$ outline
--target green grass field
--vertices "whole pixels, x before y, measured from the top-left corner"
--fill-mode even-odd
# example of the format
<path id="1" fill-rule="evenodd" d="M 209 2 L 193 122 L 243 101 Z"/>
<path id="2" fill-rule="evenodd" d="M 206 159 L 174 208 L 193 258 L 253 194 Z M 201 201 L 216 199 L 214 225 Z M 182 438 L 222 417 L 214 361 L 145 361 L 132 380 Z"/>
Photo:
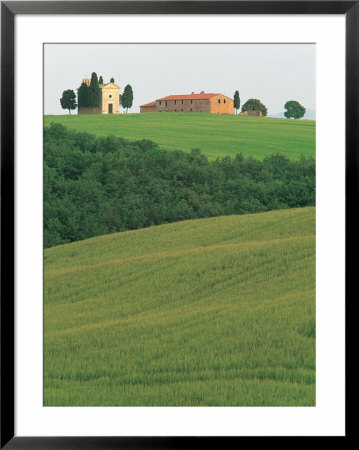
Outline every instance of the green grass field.
<path id="1" fill-rule="evenodd" d="M 149 113 L 145 114 L 95 115 L 67 115 L 45 116 L 43 125 L 48 126 L 51 122 L 60 123 L 72 130 L 87 132 L 99 135 L 112 135 L 133 140 L 146 139 L 157 142 L 161 147 L 171 150 L 178 150 L 189 151 L 194 148 L 200 148 L 211 160 L 217 157 L 232 156 L 242 152 L 244 156 L 252 156 L 261 159 L 274 153 L 280 153 L 290 158 L 297 158 L 301 156 L 315 156 L 315 121 L 262 118 L 230 115 L 216 115 L 195 113 L 191 114 L 172 113 L 170 114 Z"/>
<path id="2" fill-rule="evenodd" d="M 315 405 L 315 207 L 238 216 L 228 216 L 188 221 L 98 237 L 45 250 L 44 359 L 44 404 L 48 406 L 127 406 L 213 406 L 311 406 Z"/>

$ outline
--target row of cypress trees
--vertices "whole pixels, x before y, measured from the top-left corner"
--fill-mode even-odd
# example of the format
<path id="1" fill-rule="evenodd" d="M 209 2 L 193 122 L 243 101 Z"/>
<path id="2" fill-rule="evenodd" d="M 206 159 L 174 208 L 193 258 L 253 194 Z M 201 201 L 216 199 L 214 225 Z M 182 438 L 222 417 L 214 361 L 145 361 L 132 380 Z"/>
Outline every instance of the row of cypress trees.
<path id="1" fill-rule="evenodd" d="M 82 82 L 80 87 L 78 91 L 78 107 L 97 107 L 101 106 L 101 90 L 98 85 L 103 83 L 102 77 L 100 77 L 100 84 L 97 75 L 94 71 L 91 77 L 90 87 L 84 82 Z"/>

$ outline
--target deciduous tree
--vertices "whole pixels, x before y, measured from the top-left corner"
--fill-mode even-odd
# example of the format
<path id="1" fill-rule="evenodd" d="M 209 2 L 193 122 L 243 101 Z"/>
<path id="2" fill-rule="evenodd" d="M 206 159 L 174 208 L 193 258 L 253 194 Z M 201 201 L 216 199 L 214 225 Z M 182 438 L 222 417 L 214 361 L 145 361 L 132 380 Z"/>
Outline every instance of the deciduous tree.
<path id="1" fill-rule="evenodd" d="M 291 101 L 287 101 L 284 106 L 286 110 L 283 115 L 287 118 L 291 118 L 298 119 L 302 118 L 305 114 L 306 110 L 299 102 L 292 100 Z"/>
<path id="2" fill-rule="evenodd" d="M 74 91 L 69 89 L 64 91 L 60 100 L 61 106 L 64 109 L 68 109 L 69 113 L 70 115 L 72 110 L 76 109 L 77 105 L 76 100 L 76 95 Z"/>
<path id="3" fill-rule="evenodd" d="M 247 100 L 242 107 L 242 112 L 247 111 L 254 111 L 258 110 L 261 111 L 263 116 L 267 116 L 267 109 L 265 105 L 261 103 L 261 101 L 257 99 L 251 99 Z"/>

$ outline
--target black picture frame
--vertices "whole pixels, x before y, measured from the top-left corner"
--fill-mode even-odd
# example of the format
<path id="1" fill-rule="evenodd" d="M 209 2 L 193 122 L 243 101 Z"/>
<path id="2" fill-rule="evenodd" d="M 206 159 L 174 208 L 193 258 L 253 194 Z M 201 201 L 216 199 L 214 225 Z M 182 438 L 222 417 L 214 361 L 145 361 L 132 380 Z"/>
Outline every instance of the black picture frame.
<path id="1" fill-rule="evenodd" d="M 358 233 L 359 225 L 357 215 L 358 201 L 359 131 L 359 1 L 284 1 L 275 1 L 91 1 L 10 1 L 1 2 L 1 219 L 1 405 L 1 433 L 0 448 L 12 449 L 170 449 L 174 448 L 193 449 L 215 446 L 226 448 L 240 445 L 239 437 L 53 437 L 34 437 L 14 436 L 15 409 L 14 402 L 14 225 L 14 35 L 14 17 L 19 14 L 220 14 L 338 14 L 345 15 L 346 21 L 346 325 L 346 344 L 351 342 L 348 327 L 350 293 L 355 292 L 354 277 L 354 252 L 358 245 Z M 350 398 L 346 395 L 346 438 L 350 437 L 350 431 L 348 413 Z M 346 362 L 347 383 L 346 393 L 348 392 L 349 366 Z M 346 345 L 346 357 L 349 351 Z"/>

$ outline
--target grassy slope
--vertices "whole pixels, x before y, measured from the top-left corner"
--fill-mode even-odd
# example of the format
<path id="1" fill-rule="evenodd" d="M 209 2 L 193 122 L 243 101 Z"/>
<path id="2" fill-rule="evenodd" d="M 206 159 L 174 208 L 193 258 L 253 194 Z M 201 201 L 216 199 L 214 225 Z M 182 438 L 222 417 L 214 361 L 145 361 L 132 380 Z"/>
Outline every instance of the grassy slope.
<path id="1" fill-rule="evenodd" d="M 281 153 L 291 158 L 298 158 L 302 154 L 306 156 L 315 156 L 315 121 L 307 121 L 222 115 L 173 113 L 169 114 L 151 113 L 153 114 L 104 115 L 44 116 L 45 127 L 52 122 L 58 122 L 74 130 L 88 132 L 100 135 L 113 135 L 133 139 L 148 139 L 157 142 L 160 146 L 172 150 L 176 149 L 189 151 L 193 148 L 199 148 L 211 159 L 221 156 L 233 156 L 241 152 L 246 156 L 262 158 L 273 153 Z"/>
<path id="2" fill-rule="evenodd" d="M 303 208 L 240 216 L 229 216 L 189 221 L 99 237 L 45 250 L 45 292 L 44 401 L 48 405 L 315 405 L 315 208 Z"/>

